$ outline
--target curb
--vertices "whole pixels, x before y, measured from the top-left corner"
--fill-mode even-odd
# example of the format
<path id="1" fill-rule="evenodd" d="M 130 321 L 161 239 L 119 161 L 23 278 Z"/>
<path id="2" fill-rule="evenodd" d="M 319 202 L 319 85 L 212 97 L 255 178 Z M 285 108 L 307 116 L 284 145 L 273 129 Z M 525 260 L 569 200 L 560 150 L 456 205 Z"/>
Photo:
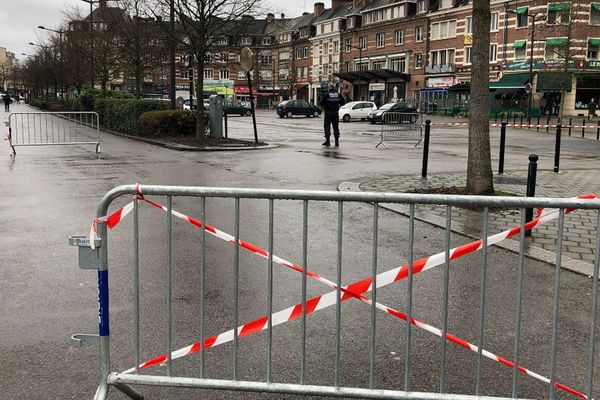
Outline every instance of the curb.
<path id="1" fill-rule="evenodd" d="M 562 256 L 562 261 L 561 265 L 562 269 L 566 270 L 589 277 L 593 277 L 593 271 L 594 267 L 592 264 L 565 256 Z M 546 263 L 552 265 L 556 265 L 556 253 L 544 249 L 533 245 L 526 240 L 526 249 L 524 255 L 528 258 Z M 415 220 L 421 221 L 436 227 L 446 229 L 446 223 L 445 219 L 429 213 L 419 212 L 415 214 Z M 520 253 L 520 242 L 513 239 L 508 239 L 493 246 L 518 254 Z M 400 214 L 408 217 L 410 215 L 409 206 L 394 204 L 380 204 L 380 207 Z M 363 192 L 360 188 L 360 183 L 352 182 L 343 182 L 338 185 L 338 191 L 347 192 Z M 468 233 L 466 228 L 463 223 L 453 222 L 451 228 L 452 232 L 465 236 L 472 239 L 481 239 Z"/>

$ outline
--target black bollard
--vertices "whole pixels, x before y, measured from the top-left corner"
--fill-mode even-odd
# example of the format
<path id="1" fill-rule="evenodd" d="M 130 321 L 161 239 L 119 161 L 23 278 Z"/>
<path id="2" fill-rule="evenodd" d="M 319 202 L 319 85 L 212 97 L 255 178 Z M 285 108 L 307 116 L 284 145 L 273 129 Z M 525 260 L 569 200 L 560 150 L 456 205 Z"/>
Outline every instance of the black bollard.
<path id="1" fill-rule="evenodd" d="M 549 128 L 551 120 L 551 115 L 549 114 L 547 119 L 546 126 L 546 132 L 549 132 Z"/>
<path id="2" fill-rule="evenodd" d="M 502 122 L 501 126 L 501 130 L 500 135 L 501 133 L 500 142 L 499 164 L 498 170 L 498 174 L 503 174 L 504 170 L 504 158 L 505 154 L 506 132 L 506 122 Z"/>
<path id="3" fill-rule="evenodd" d="M 495 125 L 497 122 L 497 118 L 498 114 L 496 113 L 494 113 L 494 121 Z"/>
<path id="4" fill-rule="evenodd" d="M 597 123 L 598 128 L 597 129 L 597 140 L 600 140 L 600 119 Z"/>
<path id="5" fill-rule="evenodd" d="M 556 138 L 555 147 L 554 168 L 554 172 L 557 173 L 559 172 L 560 152 L 561 142 L 561 133 L 562 125 L 558 124 L 556 128 Z"/>
<path id="6" fill-rule="evenodd" d="M 526 193 L 526 197 L 535 197 L 535 192 L 537 172 L 537 162 L 539 158 L 537 154 L 531 154 L 529 157 L 529 162 L 527 184 Z M 533 208 L 526 208 L 526 223 L 527 223 L 533 220 Z M 531 229 L 525 231 L 525 236 L 531 236 Z"/>
<path id="7" fill-rule="evenodd" d="M 537 124 L 536 129 L 539 133 L 540 118 L 540 116 L 538 116 L 537 119 Z"/>
<path id="8" fill-rule="evenodd" d="M 520 120 L 520 128 L 523 128 L 523 115 L 521 115 Z"/>
<path id="9" fill-rule="evenodd" d="M 569 118 L 569 127 L 568 136 L 571 136 L 572 126 L 572 118 L 573 117 Z"/>
<path id="10" fill-rule="evenodd" d="M 513 117 L 513 127 L 515 127 L 517 119 L 516 113 Z"/>
<path id="11" fill-rule="evenodd" d="M 228 115 L 226 111 L 223 112 L 224 122 L 225 134 L 225 138 L 228 138 L 228 119 L 227 115 Z"/>
<path id="12" fill-rule="evenodd" d="M 424 147 L 423 151 L 422 172 L 422 178 L 427 178 L 428 160 L 430 138 L 431 120 L 426 120 L 425 123 L 425 128 Z"/>
<path id="13" fill-rule="evenodd" d="M 582 136 L 580 137 L 584 138 L 585 137 L 585 133 L 586 121 L 587 120 L 583 119 L 582 126 Z"/>
<path id="14" fill-rule="evenodd" d="M 529 116 L 527 121 L 528 129 L 529 131 L 531 128 L 531 116 Z"/>

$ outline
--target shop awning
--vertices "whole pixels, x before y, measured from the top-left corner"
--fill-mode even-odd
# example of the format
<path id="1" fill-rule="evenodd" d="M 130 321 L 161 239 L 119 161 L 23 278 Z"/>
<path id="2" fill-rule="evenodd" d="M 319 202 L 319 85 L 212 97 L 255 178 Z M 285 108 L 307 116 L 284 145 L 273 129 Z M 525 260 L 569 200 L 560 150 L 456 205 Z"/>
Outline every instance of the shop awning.
<path id="1" fill-rule="evenodd" d="M 556 37 L 554 38 L 548 38 L 546 41 L 546 45 L 549 46 L 566 46 L 568 43 L 568 38 L 562 37 Z"/>
<path id="2" fill-rule="evenodd" d="M 600 38 L 589 38 L 588 41 L 591 46 L 600 46 Z"/>
<path id="3" fill-rule="evenodd" d="M 341 79 L 349 82 L 360 81 L 364 81 L 381 80 L 385 81 L 391 79 L 398 79 L 404 82 L 408 82 L 410 79 L 410 75 L 389 69 L 382 69 L 380 70 L 356 71 L 346 72 L 342 72 L 334 73 L 333 75 Z"/>
<path id="4" fill-rule="evenodd" d="M 565 11 L 570 10 L 571 6 L 571 2 L 563 2 L 559 3 L 549 3 L 548 6 L 548 11 Z"/>
<path id="5" fill-rule="evenodd" d="M 524 89 L 525 85 L 529 80 L 529 73 L 517 73 L 515 74 L 507 74 L 503 75 L 499 81 L 495 82 L 490 82 L 489 89 Z"/>
<path id="6" fill-rule="evenodd" d="M 591 9 L 595 11 L 600 11 L 600 3 L 591 3 Z"/>
<path id="7" fill-rule="evenodd" d="M 527 14 L 529 9 L 528 5 L 523 7 L 520 7 L 516 8 L 515 13 L 519 15 Z"/>
<path id="8" fill-rule="evenodd" d="M 563 72 L 541 72 L 537 74 L 537 79 L 536 92 L 558 92 L 563 90 L 567 91 L 571 91 L 572 85 L 572 74 Z"/>
<path id="9" fill-rule="evenodd" d="M 525 47 L 527 42 L 526 40 L 516 40 L 512 45 L 513 48 L 516 49 L 520 49 Z"/>
<path id="10" fill-rule="evenodd" d="M 448 92 L 457 93 L 470 93 L 470 83 L 458 83 L 448 88 Z"/>

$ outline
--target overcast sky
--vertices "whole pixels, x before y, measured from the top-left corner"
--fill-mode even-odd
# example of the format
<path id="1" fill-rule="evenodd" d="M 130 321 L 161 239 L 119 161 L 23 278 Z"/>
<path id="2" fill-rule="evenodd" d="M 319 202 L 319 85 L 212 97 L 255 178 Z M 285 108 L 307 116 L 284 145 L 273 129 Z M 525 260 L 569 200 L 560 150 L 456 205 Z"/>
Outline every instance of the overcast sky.
<path id="1" fill-rule="evenodd" d="M 65 17 L 65 11 L 77 7 L 89 10 L 89 5 L 80 0 L 0 0 L 0 46 L 16 54 L 18 59 L 23 59 L 22 53 L 31 54 L 36 50 L 27 44 L 31 42 L 41 41 L 46 33 L 36 27 L 40 25 L 50 28 L 57 28 Z M 289 16 L 298 16 L 304 11 L 312 11 L 315 0 L 262 0 L 263 6 L 273 11 L 278 16 L 282 12 Z M 330 7 L 332 0 L 324 0 L 326 7 Z"/>

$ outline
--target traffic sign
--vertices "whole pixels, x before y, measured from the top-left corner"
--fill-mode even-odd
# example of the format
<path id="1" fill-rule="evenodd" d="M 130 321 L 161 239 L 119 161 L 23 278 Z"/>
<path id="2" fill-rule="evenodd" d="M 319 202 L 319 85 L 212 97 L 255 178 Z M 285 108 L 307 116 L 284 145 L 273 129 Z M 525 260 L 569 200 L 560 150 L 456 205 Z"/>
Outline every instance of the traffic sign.
<path id="1" fill-rule="evenodd" d="M 532 90 L 532 86 L 531 83 L 527 83 L 524 88 L 526 93 L 530 94 Z"/>

